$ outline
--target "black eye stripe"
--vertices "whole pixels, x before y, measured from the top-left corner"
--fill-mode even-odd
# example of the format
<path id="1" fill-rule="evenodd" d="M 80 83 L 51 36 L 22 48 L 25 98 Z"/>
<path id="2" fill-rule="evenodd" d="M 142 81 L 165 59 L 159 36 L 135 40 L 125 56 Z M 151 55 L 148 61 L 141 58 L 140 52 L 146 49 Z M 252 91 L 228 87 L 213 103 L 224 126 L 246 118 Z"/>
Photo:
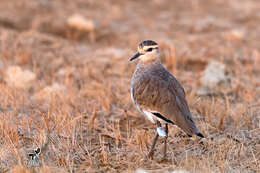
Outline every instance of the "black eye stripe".
<path id="1" fill-rule="evenodd" d="M 149 52 L 153 50 L 154 49 L 158 49 L 158 47 L 153 47 L 155 48 L 150 48 L 145 51 L 148 52 Z"/>
<path id="2" fill-rule="evenodd" d="M 148 52 L 153 50 L 153 48 L 150 48 L 145 51 L 149 51 Z"/>

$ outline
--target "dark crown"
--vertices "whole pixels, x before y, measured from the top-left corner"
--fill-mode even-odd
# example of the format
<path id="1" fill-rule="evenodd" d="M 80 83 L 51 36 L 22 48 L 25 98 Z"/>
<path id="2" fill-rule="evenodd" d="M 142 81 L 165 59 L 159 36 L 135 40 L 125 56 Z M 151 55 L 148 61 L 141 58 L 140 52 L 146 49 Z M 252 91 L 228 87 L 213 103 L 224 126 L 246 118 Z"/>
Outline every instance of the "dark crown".
<path id="1" fill-rule="evenodd" d="M 146 41 L 142 41 L 139 45 L 140 48 L 146 46 L 151 46 L 158 45 L 155 41 L 149 40 L 144 40 Z"/>

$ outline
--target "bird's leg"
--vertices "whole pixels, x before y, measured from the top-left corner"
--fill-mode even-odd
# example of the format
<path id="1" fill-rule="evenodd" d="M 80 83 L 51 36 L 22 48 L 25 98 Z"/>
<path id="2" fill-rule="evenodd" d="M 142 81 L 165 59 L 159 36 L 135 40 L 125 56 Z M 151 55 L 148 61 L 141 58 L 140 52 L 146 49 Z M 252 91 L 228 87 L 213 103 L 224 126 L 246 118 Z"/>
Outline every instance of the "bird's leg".
<path id="1" fill-rule="evenodd" d="M 149 150 L 148 155 L 146 155 L 150 158 L 152 158 L 154 153 L 154 148 L 158 139 L 159 135 L 157 131 L 156 130 L 156 134 L 155 137 L 153 141 L 153 143 L 150 149 Z M 161 123 L 158 121 L 157 122 L 157 128 L 160 128 L 161 127 Z"/>
<path id="2" fill-rule="evenodd" d="M 164 152 L 163 150 L 164 155 L 163 158 L 165 159 L 166 158 L 167 150 L 167 145 L 168 131 L 168 123 L 166 123 L 165 126 L 165 131 L 166 135 L 164 139 Z"/>

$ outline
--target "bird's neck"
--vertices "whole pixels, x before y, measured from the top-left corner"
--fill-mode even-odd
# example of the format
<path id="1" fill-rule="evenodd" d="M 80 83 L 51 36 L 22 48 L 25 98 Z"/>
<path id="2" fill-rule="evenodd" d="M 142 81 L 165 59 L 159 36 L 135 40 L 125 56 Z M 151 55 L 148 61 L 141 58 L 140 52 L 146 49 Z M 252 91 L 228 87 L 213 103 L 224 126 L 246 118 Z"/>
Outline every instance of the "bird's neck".
<path id="1" fill-rule="evenodd" d="M 160 62 L 160 60 L 159 55 L 153 55 L 155 56 L 150 56 L 142 57 L 139 61 L 139 63 L 144 64 L 142 65 L 153 63 Z"/>
<path id="2" fill-rule="evenodd" d="M 146 69 L 146 70 L 150 68 L 153 68 L 153 66 L 157 66 L 161 64 L 160 59 L 158 58 L 153 60 L 147 61 L 140 60 L 136 68 L 136 70 L 140 70 L 142 71 Z"/>

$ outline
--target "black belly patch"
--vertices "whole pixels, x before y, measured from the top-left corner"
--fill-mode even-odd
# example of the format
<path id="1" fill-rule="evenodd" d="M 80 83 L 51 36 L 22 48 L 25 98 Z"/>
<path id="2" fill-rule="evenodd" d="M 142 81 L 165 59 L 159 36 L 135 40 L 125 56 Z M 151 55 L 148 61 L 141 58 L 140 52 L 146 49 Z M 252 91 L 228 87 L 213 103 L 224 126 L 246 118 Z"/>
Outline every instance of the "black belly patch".
<path id="1" fill-rule="evenodd" d="M 172 124 L 173 125 L 175 124 L 170 120 L 166 118 L 159 113 L 155 112 L 151 112 L 152 114 L 161 119 L 167 122 Z"/>

